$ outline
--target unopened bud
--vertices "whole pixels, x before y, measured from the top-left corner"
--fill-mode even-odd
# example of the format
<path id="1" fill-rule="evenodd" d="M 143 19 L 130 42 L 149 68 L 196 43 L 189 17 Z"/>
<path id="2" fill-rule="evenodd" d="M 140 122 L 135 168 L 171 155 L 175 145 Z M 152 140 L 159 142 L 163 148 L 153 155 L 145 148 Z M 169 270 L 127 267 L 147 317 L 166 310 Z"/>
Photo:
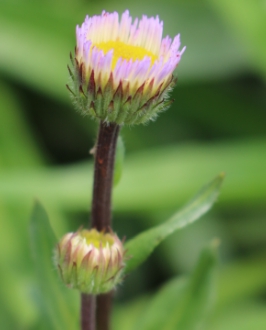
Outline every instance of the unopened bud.
<path id="1" fill-rule="evenodd" d="M 74 233 L 69 233 L 64 236 L 56 247 L 54 260 L 63 281 L 68 287 L 76 289 L 84 293 L 93 294 L 97 294 L 106 293 L 112 290 L 121 280 L 124 264 L 124 251 L 122 243 L 114 233 L 109 233 L 99 232 L 95 229 L 89 230 L 84 229 Z"/>

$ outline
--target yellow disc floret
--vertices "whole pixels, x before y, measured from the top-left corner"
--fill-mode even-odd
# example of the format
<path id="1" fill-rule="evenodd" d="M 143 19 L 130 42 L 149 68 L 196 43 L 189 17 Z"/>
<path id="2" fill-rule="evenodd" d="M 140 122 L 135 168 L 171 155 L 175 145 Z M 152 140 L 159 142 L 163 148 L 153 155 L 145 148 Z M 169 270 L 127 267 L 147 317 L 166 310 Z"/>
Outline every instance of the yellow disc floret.
<path id="1" fill-rule="evenodd" d="M 114 50 L 113 55 L 112 65 L 112 69 L 114 69 L 119 58 L 121 58 L 124 60 L 128 60 L 126 61 L 132 60 L 133 62 L 137 60 L 141 60 L 146 56 L 150 57 L 151 61 L 151 66 L 156 61 L 158 57 L 151 52 L 143 48 L 144 47 L 129 45 L 124 43 L 120 41 L 110 41 L 106 42 L 102 42 L 94 45 L 98 48 L 101 49 L 104 53 L 105 54 L 109 52 L 109 51 L 113 49 Z"/>
<path id="2" fill-rule="evenodd" d="M 89 245 L 91 244 L 97 248 L 100 248 L 100 244 L 102 247 L 106 247 L 109 243 L 109 246 L 112 246 L 114 244 L 114 240 L 112 236 L 110 234 L 106 234 L 102 232 L 98 232 L 97 230 L 93 229 L 91 230 L 82 230 L 80 233 L 80 235 L 86 239 L 86 243 Z"/>

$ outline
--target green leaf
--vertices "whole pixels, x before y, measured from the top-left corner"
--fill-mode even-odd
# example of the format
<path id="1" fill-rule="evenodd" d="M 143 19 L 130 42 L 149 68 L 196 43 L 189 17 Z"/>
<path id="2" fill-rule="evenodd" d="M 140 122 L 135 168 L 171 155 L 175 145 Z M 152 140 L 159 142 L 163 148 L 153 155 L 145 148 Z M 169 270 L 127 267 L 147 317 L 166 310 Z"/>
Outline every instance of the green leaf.
<path id="1" fill-rule="evenodd" d="M 227 306 L 231 306 L 232 304 L 236 304 L 242 301 L 247 301 L 249 297 L 253 297 L 257 294 L 259 294 L 265 289 L 266 285 L 266 264 L 265 262 L 266 256 L 265 252 L 259 253 L 256 250 L 256 254 L 245 259 L 232 262 L 223 267 L 219 272 L 218 281 L 217 304 L 216 310 L 219 312 L 224 310 Z"/>
<path id="2" fill-rule="evenodd" d="M 114 186 L 116 186 L 119 182 L 121 178 L 123 169 L 124 160 L 125 152 L 125 148 L 123 140 L 121 136 L 119 135 L 117 142 L 116 151 L 115 163 L 114 170 Z"/>
<path id="3" fill-rule="evenodd" d="M 213 319 L 204 330 L 234 330 L 238 329 L 245 330 L 265 330 L 266 318 L 266 312 L 265 303 L 257 301 L 255 302 L 242 302 L 241 304 L 233 305 L 229 305 L 226 310 Z"/>
<path id="4" fill-rule="evenodd" d="M 72 293 L 59 282 L 59 278 L 52 263 L 52 254 L 57 241 L 49 223 L 48 217 L 42 206 L 37 202 L 34 207 L 31 219 L 30 228 L 30 234 L 31 246 L 34 258 L 36 270 L 38 287 L 38 291 L 36 295 L 37 299 L 44 322 L 47 322 L 46 329 L 67 329 L 71 330 L 78 329 L 78 324 L 75 312 L 75 309 L 73 313 L 73 305 L 76 301 L 76 297 L 71 294 Z"/>
<path id="5" fill-rule="evenodd" d="M 208 211 L 216 200 L 224 177 L 224 173 L 222 173 L 206 186 L 182 209 L 174 215 L 167 221 L 163 224 L 150 229 L 140 234 L 129 241 L 125 246 L 127 253 L 131 258 L 128 260 L 125 271 L 127 273 L 138 267 L 141 263 L 145 261 L 155 248 L 160 243 L 168 236 L 177 230 L 181 229 L 199 219 L 202 215 Z"/>
<path id="6" fill-rule="evenodd" d="M 206 315 L 207 312 L 212 301 L 213 281 L 214 270 L 216 262 L 216 251 L 217 243 L 215 239 L 212 243 L 203 250 L 197 265 L 191 277 L 187 280 L 178 278 L 165 285 L 157 294 L 153 299 L 148 308 L 143 316 L 139 318 L 140 320 L 136 325 L 134 329 L 139 330 L 191 330 L 198 329 Z"/>

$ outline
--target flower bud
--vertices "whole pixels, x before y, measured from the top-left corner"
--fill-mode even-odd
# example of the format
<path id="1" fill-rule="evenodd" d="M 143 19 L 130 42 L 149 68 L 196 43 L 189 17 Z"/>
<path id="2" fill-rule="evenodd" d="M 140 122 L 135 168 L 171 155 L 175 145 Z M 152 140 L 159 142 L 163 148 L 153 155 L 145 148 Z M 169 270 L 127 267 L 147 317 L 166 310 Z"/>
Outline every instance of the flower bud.
<path id="1" fill-rule="evenodd" d="M 68 287 L 76 289 L 82 292 L 95 295 L 109 292 L 120 282 L 124 265 L 123 259 L 124 255 L 123 245 L 117 236 L 113 233 L 109 233 L 99 232 L 95 229 L 89 230 L 84 229 L 74 233 L 69 233 L 64 236 L 56 247 L 54 260 L 63 281 Z"/>

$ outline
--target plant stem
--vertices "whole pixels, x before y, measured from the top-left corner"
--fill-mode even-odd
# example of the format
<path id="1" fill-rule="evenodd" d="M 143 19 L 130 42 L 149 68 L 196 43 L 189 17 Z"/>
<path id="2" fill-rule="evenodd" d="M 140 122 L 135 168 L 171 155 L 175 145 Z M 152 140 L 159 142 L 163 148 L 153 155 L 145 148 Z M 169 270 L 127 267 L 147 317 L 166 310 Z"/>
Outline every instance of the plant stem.
<path id="1" fill-rule="evenodd" d="M 94 173 L 94 180 L 93 195 L 91 217 L 91 226 L 100 231 L 104 230 L 109 231 L 111 228 L 111 200 L 113 180 L 113 175 L 116 145 L 120 126 L 114 123 L 108 124 L 101 122 L 100 125 L 96 149 Z"/>
<path id="2" fill-rule="evenodd" d="M 111 203 L 113 180 L 114 165 L 115 157 L 116 145 L 119 132 L 120 126 L 114 123 L 107 124 L 103 122 L 100 122 L 99 130 L 95 154 L 94 175 L 94 181 L 92 202 L 91 215 L 91 227 L 95 228 L 99 231 L 111 231 Z M 97 325 L 97 330 L 109 330 L 110 326 L 110 318 L 112 298 L 112 293 L 96 296 L 82 294 L 81 318 L 82 330 L 95 330 L 95 300 L 96 298 L 97 312 L 97 317 L 96 321 Z"/>
<path id="3" fill-rule="evenodd" d="M 96 296 L 85 294 L 81 294 L 81 329 L 84 330 L 95 330 L 96 318 L 95 320 L 96 308 Z"/>
<path id="4" fill-rule="evenodd" d="M 96 316 L 97 330 L 107 330 L 110 328 L 110 324 L 111 312 L 112 303 L 113 291 L 109 293 L 100 295 L 97 296 L 97 305 Z"/>

